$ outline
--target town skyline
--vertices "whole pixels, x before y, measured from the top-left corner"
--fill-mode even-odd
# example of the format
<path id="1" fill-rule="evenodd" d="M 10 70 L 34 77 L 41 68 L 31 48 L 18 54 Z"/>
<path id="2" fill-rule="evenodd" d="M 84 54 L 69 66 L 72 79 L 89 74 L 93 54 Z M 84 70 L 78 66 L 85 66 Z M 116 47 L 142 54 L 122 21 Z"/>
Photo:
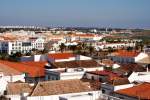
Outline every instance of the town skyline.
<path id="1" fill-rule="evenodd" d="M 122 28 L 146 28 L 146 29 L 150 27 L 150 18 L 149 9 L 150 9 L 149 5 L 150 1 L 146 0 L 125 0 L 127 1 L 121 0 L 81 0 L 74 0 L 76 1 L 70 0 L 65 0 L 61 1 L 57 0 L 47 0 L 43 1 L 39 0 L 25 0 L 27 1 L 19 0 L 12 0 L 14 1 L 6 0 L 1 0 L 0 3 L 0 13 L 1 11 L 0 18 L 0 25 L 4 26 L 11 25 L 20 25 L 31 26 L 29 25 L 38 26 L 43 26 L 62 27 L 60 26 L 67 27 L 108 27 L 117 28 L 115 27 Z"/>

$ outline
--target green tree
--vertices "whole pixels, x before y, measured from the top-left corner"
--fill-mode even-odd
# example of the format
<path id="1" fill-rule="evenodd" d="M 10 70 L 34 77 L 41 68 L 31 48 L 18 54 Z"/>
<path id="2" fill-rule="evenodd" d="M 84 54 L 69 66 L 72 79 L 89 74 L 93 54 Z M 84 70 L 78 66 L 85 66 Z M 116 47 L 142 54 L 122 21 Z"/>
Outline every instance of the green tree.
<path id="1" fill-rule="evenodd" d="M 136 44 L 136 48 L 140 49 L 141 53 L 142 52 L 144 47 L 144 43 L 142 42 L 137 42 Z"/>
<path id="2" fill-rule="evenodd" d="M 42 54 L 45 54 L 49 52 L 48 48 L 44 48 L 44 50 L 42 50 Z"/>
<path id="3" fill-rule="evenodd" d="M 22 57 L 23 54 L 21 52 L 17 52 L 15 53 L 10 55 L 8 60 L 13 61 L 18 61 L 20 57 Z"/>
<path id="4" fill-rule="evenodd" d="M 133 49 L 133 47 L 129 47 L 131 46 L 127 47 L 127 51 L 132 51 Z"/>
<path id="5" fill-rule="evenodd" d="M 33 55 L 32 54 L 31 52 L 28 52 L 24 55 L 29 56 Z"/>
<path id="6" fill-rule="evenodd" d="M 61 43 L 61 45 L 59 45 L 60 51 L 63 53 L 66 47 L 64 43 Z"/>
<path id="7" fill-rule="evenodd" d="M 81 54 L 82 49 L 82 45 L 83 44 L 79 43 L 76 48 L 76 52 L 77 54 Z"/>
<path id="8" fill-rule="evenodd" d="M 71 47 L 70 45 L 70 50 L 74 51 L 73 52 L 74 54 L 77 47 L 76 45 L 72 45 Z"/>
<path id="9" fill-rule="evenodd" d="M 9 55 L 6 53 L 1 53 L 0 55 L 0 59 L 4 60 L 8 60 L 9 59 Z"/>
<path id="10" fill-rule="evenodd" d="M 95 50 L 93 46 L 91 46 L 90 45 L 89 50 L 90 55 L 92 55 Z"/>
<path id="11" fill-rule="evenodd" d="M 112 47 L 108 47 L 108 52 L 111 53 L 113 52 L 113 48 Z"/>

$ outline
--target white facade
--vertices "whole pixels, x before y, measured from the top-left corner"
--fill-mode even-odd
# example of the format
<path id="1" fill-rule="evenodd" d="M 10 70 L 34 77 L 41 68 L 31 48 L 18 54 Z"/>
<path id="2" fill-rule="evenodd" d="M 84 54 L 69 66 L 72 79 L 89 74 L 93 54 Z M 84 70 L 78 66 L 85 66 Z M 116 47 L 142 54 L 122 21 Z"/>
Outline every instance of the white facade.
<path id="1" fill-rule="evenodd" d="M 11 75 L 7 76 L 9 75 L 6 76 L 5 77 L 1 71 L 0 76 L 0 95 L 4 95 L 3 94 L 6 89 L 6 85 L 7 87 L 8 82 L 13 82 L 20 81 L 25 82 L 25 78 L 24 80 L 25 74 L 17 75 Z"/>
<path id="2" fill-rule="evenodd" d="M 150 82 L 150 72 L 134 72 L 129 76 L 128 80 L 131 82 Z"/>
<path id="3" fill-rule="evenodd" d="M 69 68 L 65 69 L 67 68 L 55 69 L 46 69 L 46 79 L 49 80 L 64 80 L 75 79 L 79 79 L 83 78 L 83 77 L 87 71 L 97 71 L 95 70 L 100 71 L 104 70 L 103 69 L 103 67 L 97 67 L 93 68 Z"/>
<path id="4" fill-rule="evenodd" d="M 77 93 L 61 94 L 57 95 L 41 96 L 29 96 L 28 95 L 27 100 L 94 100 L 98 99 L 100 95 L 102 95 L 101 91 L 91 91 L 87 92 L 83 92 Z"/>
<path id="5" fill-rule="evenodd" d="M 4 52 L 9 54 L 19 52 L 25 53 L 30 52 L 33 48 L 39 50 L 43 50 L 44 48 L 44 39 L 40 38 L 39 38 L 35 41 L 1 41 L 0 44 L 0 52 L 3 52 L 4 54 Z"/>
<path id="6" fill-rule="evenodd" d="M 114 61 L 122 63 L 142 63 L 139 61 L 145 58 L 148 58 L 150 56 L 146 53 L 141 52 L 141 54 L 140 52 L 137 56 L 129 57 L 123 56 L 123 57 L 112 55 L 110 58 Z"/>
<path id="7" fill-rule="evenodd" d="M 125 85 L 120 85 L 114 86 L 114 91 L 120 90 L 123 89 L 129 88 L 135 86 L 132 84 L 123 84 Z"/>
<path id="8" fill-rule="evenodd" d="M 81 55 L 78 55 L 78 57 L 71 57 L 67 59 L 56 59 L 55 62 L 59 62 L 68 61 L 81 60 L 92 60 L 92 58 L 90 57 L 85 56 Z"/>
<path id="9" fill-rule="evenodd" d="M 128 84 L 116 85 L 104 83 L 102 83 L 101 86 L 102 92 L 107 95 L 112 95 L 112 92 L 123 89 L 129 88 L 134 86 L 134 84 L 129 84 L 131 83 Z"/>
<path id="10" fill-rule="evenodd" d="M 135 43 L 107 43 L 109 44 L 105 43 L 97 43 L 97 45 L 95 47 L 96 50 L 108 48 L 110 47 L 116 49 L 117 48 L 126 47 L 131 46 L 129 47 L 134 47 L 135 45 Z"/>
<path id="11" fill-rule="evenodd" d="M 135 62 L 138 63 L 138 61 L 142 60 L 141 59 L 149 57 L 150 56 L 146 53 L 141 52 L 138 56 L 135 57 Z"/>

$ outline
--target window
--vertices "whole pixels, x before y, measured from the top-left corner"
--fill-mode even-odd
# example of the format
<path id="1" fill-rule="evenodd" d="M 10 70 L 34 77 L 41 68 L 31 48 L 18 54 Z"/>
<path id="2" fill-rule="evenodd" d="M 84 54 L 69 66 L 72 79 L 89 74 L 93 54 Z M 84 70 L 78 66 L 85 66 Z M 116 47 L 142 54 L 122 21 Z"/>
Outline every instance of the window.
<path id="1" fill-rule="evenodd" d="M 48 80 L 51 80 L 51 76 L 48 75 Z"/>
<path id="2" fill-rule="evenodd" d="M 102 82 L 102 78 L 99 78 L 99 82 Z"/>
<path id="3" fill-rule="evenodd" d="M 102 89 L 102 93 L 106 93 L 106 91 Z"/>
<path id="4" fill-rule="evenodd" d="M 57 80 L 59 80 L 57 76 L 56 79 Z"/>
<path id="5" fill-rule="evenodd" d="M 4 94 L 5 95 L 7 95 L 7 91 L 5 89 Z"/>
<path id="6" fill-rule="evenodd" d="M 5 47 L 9 45 L 7 44 L 5 44 Z"/>
<path id="7" fill-rule="evenodd" d="M 94 80 L 94 76 L 92 76 L 91 79 Z"/>

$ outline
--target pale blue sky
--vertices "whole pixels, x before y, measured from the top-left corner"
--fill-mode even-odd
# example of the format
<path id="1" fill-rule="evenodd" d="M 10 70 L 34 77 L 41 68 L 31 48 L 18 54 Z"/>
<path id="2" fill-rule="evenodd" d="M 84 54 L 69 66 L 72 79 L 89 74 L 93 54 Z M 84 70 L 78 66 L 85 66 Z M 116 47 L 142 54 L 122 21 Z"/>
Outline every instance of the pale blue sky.
<path id="1" fill-rule="evenodd" d="M 110 27 L 141 28 L 150 28 L 150 0 L 0 0 L 0 25 L 27 25 L 48 26 L 79 26 L 88 27 L 88 26 L 92 27 L 96 26 L 97 27 Z"/>

